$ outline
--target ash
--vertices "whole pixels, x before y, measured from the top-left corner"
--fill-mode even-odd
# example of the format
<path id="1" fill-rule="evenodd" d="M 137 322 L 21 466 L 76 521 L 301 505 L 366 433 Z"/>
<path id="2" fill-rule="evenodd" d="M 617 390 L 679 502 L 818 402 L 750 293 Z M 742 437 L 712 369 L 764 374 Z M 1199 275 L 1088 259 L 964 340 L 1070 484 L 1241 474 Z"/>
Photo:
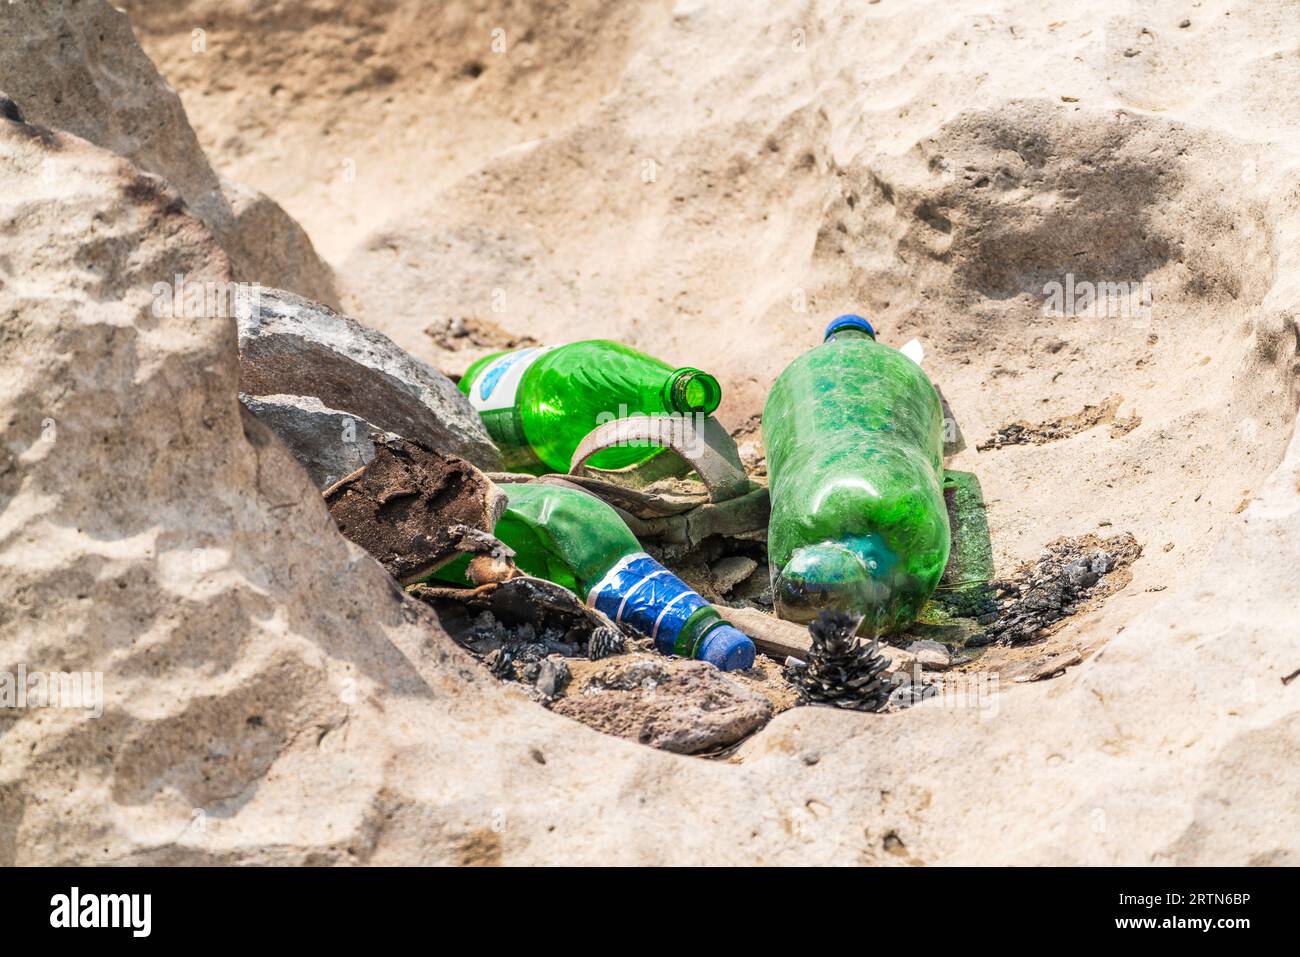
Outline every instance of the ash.
<path id="1" fill-rule="evenodd" d="M 1027 644 L 1040 638 L 1055 623 L 1075 614 L 1086 604 L 1123 587 L 1129 576 L 1115 576 L 1141 555 L 1141 545 L 1128 533 L 1102 540 L 1094 536 L 1060 539 L 1049 544 L 1036 562 L 1023 565 L 1012 578 L 996 581 L 993 585 L 998 610 L 996 618 L 982 636 L 981 645 L 997 642 L 1013 645 Z"/>

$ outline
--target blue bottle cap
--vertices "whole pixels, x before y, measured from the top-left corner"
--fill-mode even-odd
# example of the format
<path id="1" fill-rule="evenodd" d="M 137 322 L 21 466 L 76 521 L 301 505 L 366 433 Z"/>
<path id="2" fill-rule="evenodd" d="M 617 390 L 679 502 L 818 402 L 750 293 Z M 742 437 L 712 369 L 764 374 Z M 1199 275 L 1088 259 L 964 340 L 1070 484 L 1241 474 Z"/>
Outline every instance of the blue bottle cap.
<path id="1" fill-rule="evenodd" d="M 749 637 L 730 625 L 724 623 L 715 627 L 705 635 L 698 656 L 700 660 L 708 661 L 723 671 L 742 670 L 752 667 L 755 659 L 755 646 Z"/>
<path id="2" fill-rule="evenodd" d="M 847 328 L 858 329 L 865 332 L 875 340 L 876 335 L 875 331 L 869 321 L 862 317 L 854 314 L 846 314 L 838 317 L 830 322 L 824 331 L 824 341 L 830 339 L 837 331 Z"/>

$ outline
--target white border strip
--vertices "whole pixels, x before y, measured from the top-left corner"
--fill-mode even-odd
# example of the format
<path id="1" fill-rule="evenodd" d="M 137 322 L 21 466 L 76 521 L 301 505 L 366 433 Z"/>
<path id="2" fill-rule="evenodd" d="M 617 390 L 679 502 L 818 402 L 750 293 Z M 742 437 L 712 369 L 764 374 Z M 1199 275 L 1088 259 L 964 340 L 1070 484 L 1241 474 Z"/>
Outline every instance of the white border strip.
<path id="1" fill-rule="evenodd" d="M 693 594 L 689 589 L 680 593 L 665 605 L 656 619 L 651 638 L 657 641 L 658 632 L 662 621 L 664 617 L 675 604 Z"/>

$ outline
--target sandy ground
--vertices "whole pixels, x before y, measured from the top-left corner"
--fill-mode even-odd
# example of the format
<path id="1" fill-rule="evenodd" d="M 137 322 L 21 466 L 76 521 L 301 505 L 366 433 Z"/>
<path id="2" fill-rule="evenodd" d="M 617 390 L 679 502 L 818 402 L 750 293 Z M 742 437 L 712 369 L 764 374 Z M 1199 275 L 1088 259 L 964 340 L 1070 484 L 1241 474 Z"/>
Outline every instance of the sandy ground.
<path id="1" fill-rule="evenodd" d="M 389 0 L 314 0 L 310 3 L 255 3 L 248 0 L 124 0 L 139 38 L 184 100 L 205 149 L 233 179 L 263 186 L 306 228 L 323 257 L 338 263 L 373 229 L 414 206 L 424 205 L 496 153 L 547 135 L 574 122 L 613 87 L 640 38 L 667 20 L 667 6 L 585 1 L 563 4 L 393 2 Z"/>

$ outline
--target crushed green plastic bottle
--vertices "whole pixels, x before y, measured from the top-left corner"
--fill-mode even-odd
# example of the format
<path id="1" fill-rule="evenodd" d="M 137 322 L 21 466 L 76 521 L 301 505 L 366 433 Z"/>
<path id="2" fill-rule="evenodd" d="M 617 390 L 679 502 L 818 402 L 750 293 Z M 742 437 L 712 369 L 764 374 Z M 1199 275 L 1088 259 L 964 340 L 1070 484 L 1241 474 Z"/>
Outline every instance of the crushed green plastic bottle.
<path id="1" fill-rule="evenodd" d="M 950 559 L 941 581 L 941 587 L 955 591 L 971 586 L 985 585 L 992 580 L 994 573 L 993 553 L 981 483 L 976 475 L 969 472 L 947 470 L 944 474 L 944 490 L 948 508 L 952 543 Z"/>
<path id="2" fill-rule="evenodd" d="M 782 618 L 811 621 L 823 607 L 862 616 L 862 630 L 875 636 L 913 621 L 939 582 L 950 552 L 949 523 L 942 488 L 943 415 L 939 395 L 920 366 L 904 354 L 877 342 L 871 325 L 859 316 L 841 316 L 828 326 L 824 343 L 799 357 L 779 376 L 768 397 L 762 420 L 772 505 L 768 541 L 775 605 Z"/>
<path id="3" fill-rule="evenodd" d="M 615 510 L 595 496 L 576 489 L 541 483 L 503 483 L 509 505 L 495 526 L 494 535 L 515 551 L 518 569 L 569 588 L 613 620 L 625 623 L 654 640 L 659 652 L 708 661 L 725 671 L 752 667 L 756 652 L 752 640 L 725 621 L 719 611 L 642 549 L 639 542 Z M 439 578 L 461 581 L 466 562 L 460 561 L 439 572 Z"/>
<path id="4" fill-rule="evenodd" d="M 489 355 L 472 364 L 460 381 L 460 389 L 468 396 L 503 455 L 507 470 L 537 474 L 568 471 L 573 455 L 584 437 L 593 429 L 615 419 L 642 414 L 708 415 L 718 407 L 722 392 L 716 378 L 695 368 L 674 368 L 661 361 L 622 344 L 607 340 L 588 340 L 561 346 L 531 348 Z M 641 444 L 603 450 L 588 460 L 591 466 L 602 469 L 617 469 L 639 464 L 664 451 L 656 446 Z"/>

